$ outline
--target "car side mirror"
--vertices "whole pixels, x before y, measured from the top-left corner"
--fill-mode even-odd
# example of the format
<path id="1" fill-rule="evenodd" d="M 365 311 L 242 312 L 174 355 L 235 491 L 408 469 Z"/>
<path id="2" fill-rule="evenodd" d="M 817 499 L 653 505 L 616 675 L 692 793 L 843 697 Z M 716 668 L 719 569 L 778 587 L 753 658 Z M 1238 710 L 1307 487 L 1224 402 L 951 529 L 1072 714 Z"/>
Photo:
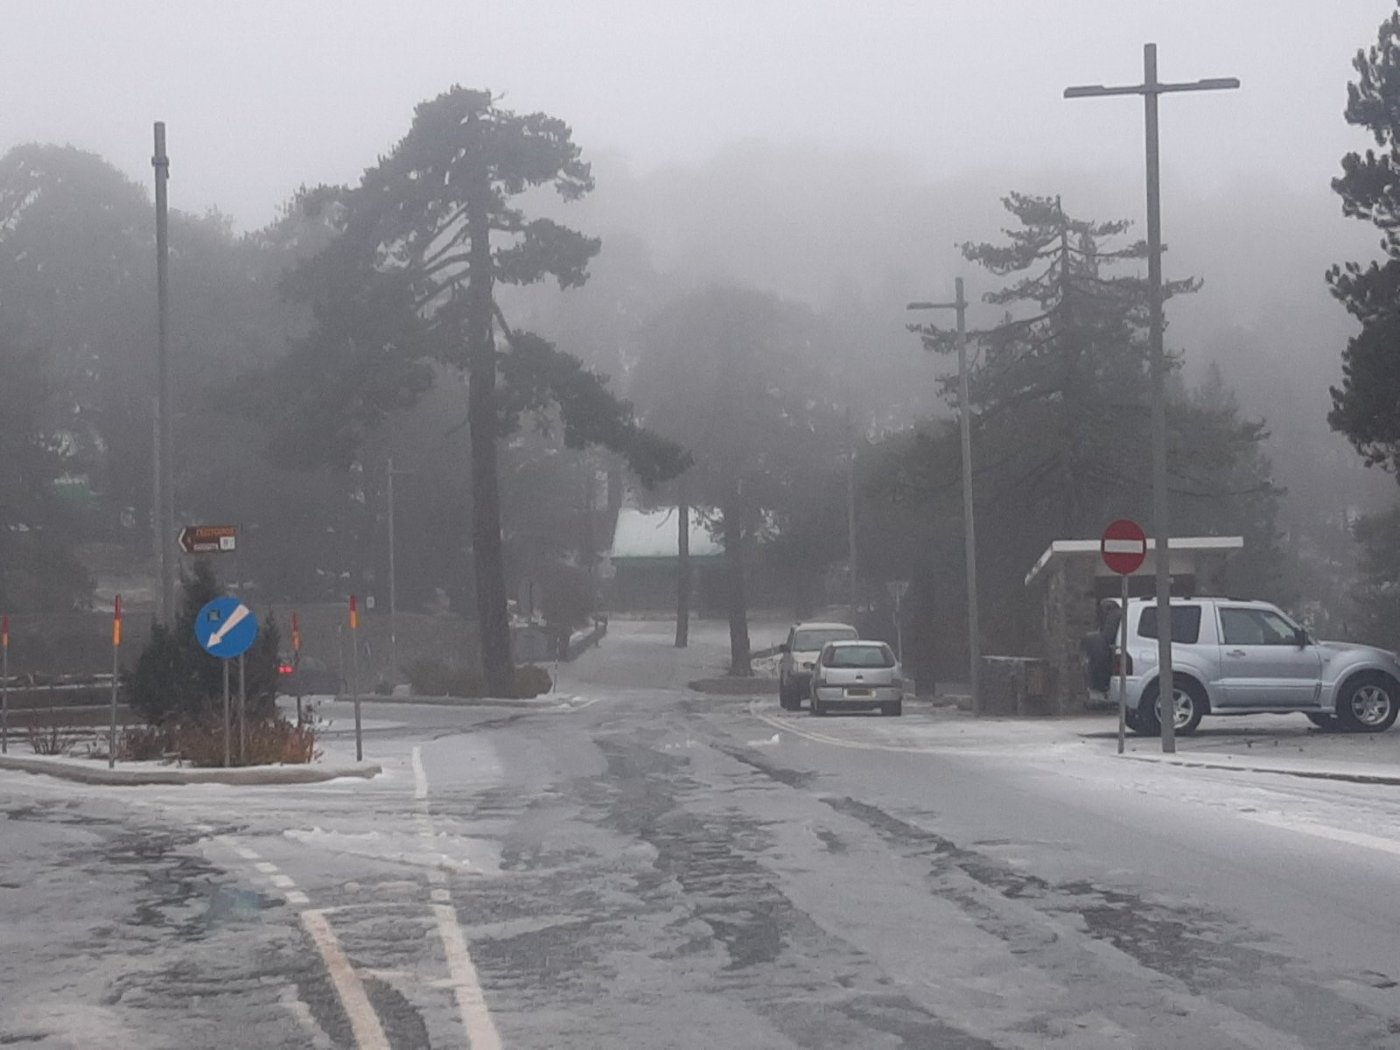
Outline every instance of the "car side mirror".
<path id="1" fill-rule="evenodd" d="M 1308 645 L 1310 641 L 1307 631 L 1301 627 L 1297 627 L 1294 633 L 1294 641 L 1297 646 L 1304 647 Z"/>
<path id="2" fill-rule="evenodd" d="M 778 646 L 779 653 L 786 654 L 791 651 L 789 645 L 785 643 L 783 643 Z"/>

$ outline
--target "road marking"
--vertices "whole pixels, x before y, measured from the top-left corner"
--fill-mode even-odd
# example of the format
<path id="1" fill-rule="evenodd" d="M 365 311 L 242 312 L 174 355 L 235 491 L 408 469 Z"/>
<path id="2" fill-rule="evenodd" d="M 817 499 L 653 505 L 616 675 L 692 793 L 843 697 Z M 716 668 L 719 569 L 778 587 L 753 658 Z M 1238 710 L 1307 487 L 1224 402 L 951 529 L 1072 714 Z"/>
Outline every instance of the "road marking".
<path id="1" fill-rule="evenodd" d="M 265 861 L 260 861 L 254 865 L 259 872 L 270 875 L 278 872 L 278 868 L 276 864 Z"/>
<path id="2" fill-rule="evenodd" d="M 391 1050 L 389 1041 L 369 1000 L 363 984 L 340 944 L 323 912 L 315 910 L 305 910 L 300 913 L 301 921 L 320 953 L 350 1023 L 357 1050 Z"/>
<path id="3" fill-rule="evenodd" d="M 412 751 L 412 764 L 415 780 L 415 800 L 426 800 L 428 788 L 426 774 L 422 763 L 420 746 L 415 746 Z"/>
<path id="4" fill-rule="evenodd" d="M 427 878 L 432 887 L 432 911 L 445 954 L 454 995 L 471 1050 L 501 1050 L 501 1040 L 486 1002 L 480 980 L 454 907 L 446 874 L 438 867 L 428 869 Z M 415 745 L 411 754 L 415 780 L 415 798 L 420 805 L 416 818 L 419 834 L 429 846 L 436 845 L 431 813 L 428 808 L 428 781 L 421 757 L 421 748 Z"/>
<path id="5" fill-rule="evenodd" d="M 303 907 L 309 904 L 309 899 L 305 893 L 299 890 L 288 890 L 284 896 L 289 903 Z"/>
<path id="6" fill-rule="evenodd" d="M 260 859 L 260 855 L 255 851 L 245 847 L 239 846 L 235 846 L 235 852 L 244 859 L 252 861 L 256 861 Z"/>
<path id="7" fill-rule="evenodd" d="M 1243 819 L 1268 826 L 1297 832 L 1332 841 L 1379 851 L 1400 857 L 1400 842 L 1361 832 L 1352 831 L 1285 817 L 1281 815 L 1262 813 L 1238 813 Z"/>
<path id="8" fill-rule="evenodd" d="M 272 884 L 282 889 L 291 889 L 295 888 L 295 883 L 292 878 L 284 874 L 279 873 L 270 875 L 270 880 Z"/>
<path id="9" fill-rule="evenodd" d="M 472 1050 L 501 1050 L 501 1041 L 488 1008 L 485 1003 L 477 972 L 467 947 L 465 936 L 457 920 L 455 909 L 449 904 L 433 904 L 439 932 L 447 957 L 448 967 L 453 976 L 453 989 Z"/>

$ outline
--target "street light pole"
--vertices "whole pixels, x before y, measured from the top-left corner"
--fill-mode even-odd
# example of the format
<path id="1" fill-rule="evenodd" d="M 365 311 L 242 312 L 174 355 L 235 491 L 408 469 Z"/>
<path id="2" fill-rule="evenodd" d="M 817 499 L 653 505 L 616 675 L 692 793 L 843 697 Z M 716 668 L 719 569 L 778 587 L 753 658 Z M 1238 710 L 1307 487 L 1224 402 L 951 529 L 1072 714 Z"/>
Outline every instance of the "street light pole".
<path id="1" fill-rule="evenodd" d="M 1166 362 L 1163 341 L 1163 294 L 1161 268 L 1160 184 L 1158 128 L 1158 97 L 1165 93 L 1239 88 L 1240 82 L 1235 78 L 1216 78 L 1187 83 L 1163 83 L 1158 80 L 1156 44 L 1144 44 L 1144 82 L 1137 85 L 1109 87 L 1094 85 L 1065 88 L 1064 98 L 1075 98 L 1138 94 L 1144 96 L 1145 110 L 1150 349 L 1153 505 L 1156 569 L 1156 591 L 1159 667 L 1159 697 L 1162 746 L 1163 753 L 1175 753 L 1175 696 L 1171 649 L 1170 572 L 1165 405 Z"/>
<path id="2" fill-rule="evenodd" d="M 158 621 L 168 626 L 174 618 L 175 535 L 171 427 L 171 383 L 169 363 L 168 314 L 168 219 L 167 186 L 169 171 L 164 121 L 154 123 L 154 153 L 152 159 L 155 176 L 158 332 L 157 363 L 155 477 L 155 506 L 153 515 L 160 582 L 158 597 Z"/>
<path id="3" fill-rule="evenodd" d="M 965 297 L 963 280 L 960 276 L 955 282 L 955 301 L 950 303 L 914 302 L 908 304 L 908 310 L 951 309 L 956 311 L 956 341 L 959 375 L 960 428 L 968 626 L 969 636 L 969 685 L 974 713 L 981 714 L 980 683 L 980 627 L 976 570 L 976 550 L 970 429 L 970 410 L 968 382 L 966 317 L 967 301 Z"/>

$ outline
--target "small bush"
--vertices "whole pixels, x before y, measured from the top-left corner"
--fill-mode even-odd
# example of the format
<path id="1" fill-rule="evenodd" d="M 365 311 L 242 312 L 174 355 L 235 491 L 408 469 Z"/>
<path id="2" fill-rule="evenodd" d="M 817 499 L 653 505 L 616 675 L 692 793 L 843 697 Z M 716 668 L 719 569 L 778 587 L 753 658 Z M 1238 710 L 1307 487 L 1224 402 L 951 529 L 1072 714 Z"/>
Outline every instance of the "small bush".
<path id="1" fill-rule="evenodd" d="M 123 761 L 149 761 L 161 759 L 178 751 L 172 727 L 160 726 L 144 726 L 125 729 L 118 737 L 116 759 Z"/>
<path id="2" fill-rule="evenodd" d="M 412 691 L 419 696 L 451 696 L 465 698 L 485 696 L 485 681 L 475 669 L 450 664 L 439 659 L 427 658 L 415 662 L 407 671 Z"/>
<path id="3" fill-rule="evenodd" d="M 30 745 L 36 755 L 63 755 L 72 749 L 83 737 L 83 731 L 75 728 L 54 723 L 42 724 L 36 722 L 27 726 L 27 734 Z"/>
<path id="4" fill-rule="evenodd" d="M 303 764 L 318 760 L 322 753 L 316 746 L 316 732 L 314 726 L 307 724 L 298 726 L 281 717 L 269 720 L 250 723 L 247 727 L 245 755 L 239 759 L 239 732 L 236 723 L 230 729 L 230 759 L 233 766 L 252 765 Z M 196 767 L 221 767 L 224 762 L 224 731 L 222 722 L 206 722 L 184 724 L 174 730 L 176 749 L 183 760 Z"/>
<path id="5" fill-rule="evenodd" d="M 553 682 L 549 673 L 542 667 L 535 665 L 522 665 L 515 668 L 514 679 L 514 696 L 518 698 L 531 698 L 550 692 L 553 686 Z"/>

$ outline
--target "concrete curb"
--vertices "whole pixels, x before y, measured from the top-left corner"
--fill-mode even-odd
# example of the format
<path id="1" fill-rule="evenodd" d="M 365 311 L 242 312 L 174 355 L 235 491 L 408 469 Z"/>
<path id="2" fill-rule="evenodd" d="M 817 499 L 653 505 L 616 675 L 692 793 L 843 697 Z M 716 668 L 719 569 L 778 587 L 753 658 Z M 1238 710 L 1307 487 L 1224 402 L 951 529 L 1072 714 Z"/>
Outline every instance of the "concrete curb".
<path id="1" fill-rule="evenodd" d="M 469 707 L 499 707 L 529 709 L 547 709 L 572 698 L 563 694 L 545 694 L 532 698 L 494 698 L 490 697 L 464 698 L 445 696 L 394 696 L 361 694 L 359 698 L 361 704 L 404 704 Z M 349 695 L 339 695 L 334 698 L 335 703 L 353 704 L 354 697 Z"/>
<path id="2" fill-rule="evenodd" d="M 711 695 L 752 696 L 777 695 L 779 688 L 778 678 L 751 677 L 724 677 L 693 680 L 687 683 L 687 688 L 692 691 Z"/>
<path id="3" fill-rule="evenodd" d="M 1125 754 L 1112 756 L 1143 762 L 1170 765 L 1187 768 L 1198 768 L 1291 776 L 1308 779 L 1315 779 L 1365 784 L 1400 786 L 1400 772 L 1393 774 L 1352 772 L 1336 769 L 1307 769 L 1249 764 L 1240 764 L 1202 759 L 1162 757 L 1145 755 Z"/>
<path id="4" fill-rule="evenodd" d="M 317 783 L 343 777 L 371 778 L 383 772 L 378 763 L 354 763 L 337 766 L 290 765 L 229 768 L 111 769 L 100 766 L 65 762 L 35 757 L 0 756 L 0 768 L 44 775 L 87 784 L 122 786 L 164 785 L 198 783 L 211 783 L 233 785 L 275 785 Z"/>

